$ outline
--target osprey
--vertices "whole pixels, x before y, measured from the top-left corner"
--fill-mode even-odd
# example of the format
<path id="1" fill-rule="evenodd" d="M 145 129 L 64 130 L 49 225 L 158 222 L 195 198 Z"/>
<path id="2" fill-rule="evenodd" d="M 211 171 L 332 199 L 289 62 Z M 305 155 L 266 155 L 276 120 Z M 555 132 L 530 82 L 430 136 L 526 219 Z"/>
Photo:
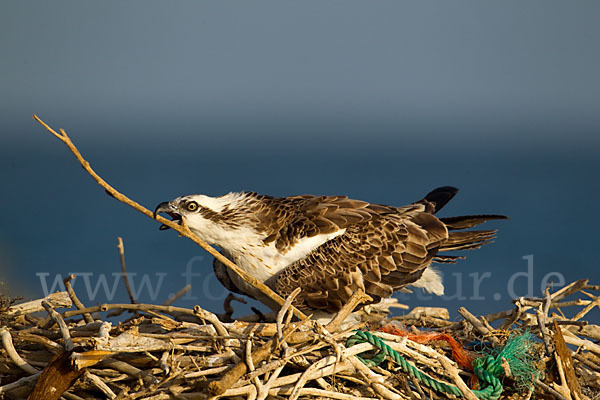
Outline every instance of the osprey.
<path id="1" fill-rule="evenodd" d="M 184 219 L 190 230 L 203 240 L 220 248 L 222 253 L 241 268 L 267 285 L 284 298 L 298 287 L 303 288 L 293 304 L 302 311 L 336 313 L 357 289 L 361 289 L 373 298 L 374 302 L 390 297 L 392 293 L 411 285 L 441 296 L 444 290 L 441 277 L 431 266 L 432 262 L 451 263 L 462 257 L 442 254 L 448 251 L 475 249 L 491 241 L 495 236 L 495 230 L 466 230 L 489 220 L 506 219 L 501 215 L 473 215 L 445 218 L 434 216 L 459 190 L 453 187 L 442 187 L 434 190 L 417 202 L 401 207 L 374 204 L 341 196 L 316 196 L 306 195 L 278 198 L 249 192 L 231 193 L 216 198 L 200 194 L 183 196 L 157 206 L 155 213 L 166 212 L 175 222 Z M 216 276 L 228 290 L 255 298 L 277 311 L 279 306 L 216 259 L 213 264 Z"/>

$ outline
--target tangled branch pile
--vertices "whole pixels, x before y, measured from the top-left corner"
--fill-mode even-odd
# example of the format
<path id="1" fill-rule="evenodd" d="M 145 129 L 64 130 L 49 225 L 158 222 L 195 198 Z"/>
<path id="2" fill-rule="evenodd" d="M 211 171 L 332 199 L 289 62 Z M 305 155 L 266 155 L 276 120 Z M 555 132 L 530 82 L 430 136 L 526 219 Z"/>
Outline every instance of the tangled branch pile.
<path id="1" fill-rule="evenodd" d="M 600 346 L 593 341 L 600 340 L 600 327 L 581 320 L 600 300 L 588 292 L 597 289 L 582 279 L 542 298 L 516 299 L 514 309 L 478 318 L 462 307 L 459 312 L 464 318 L 457 322 L 449 321 L 447 310 L 417 308 L 402 317 L 392 317 L 374 309 L 365 318 L 370 321 L 344 329 L 340 323 L 354 306 L 347 307 L 326 326 L 309 319 L 293 322 L 288 300 L 274 322 L 224 322 L 215 315 L 197 306 L 193 309 L 145 304 L 108 304 L 84 309 L 73 291 L 55 293 L 43 299 L 9 306 L 0 311 L 2 347 L 0 356 L 0 397 L 39 399 L 121 398 L 126 399 L 284 398 L 383 399 L 497 398 L 483 395 L 485 383 L 480 381 L 479 390 L 470 390 L 465 382 L 473 383 L 473 366 L 478 377 L 487 366 L 475 360 L 496 360 L 502 398 L 520 399 L 537 398 L 578 399 L 600 399 Z M 134 314 L 126 320 L 113 325 L 101 316 L 110 310 L 128 310 Z M 434 387 L 409 369 L 414 367 L 440 386 Z M 573 318 L 564 317 L 562 310 L 567 307 L 580 309 Z M 532 334 L 519 342 L 509 340 L 526 330 Z M 357 340 L 356 328 L 368 333 L 370 340 Z M 510 357 L 526 362 L 520 368 Z M 360 293 L 353 297 L 355 304 L 361 300 Z M 576 301 L 565 298 L 583 294 Z M 392 359 L 406 361 L 403 366 Z"/>

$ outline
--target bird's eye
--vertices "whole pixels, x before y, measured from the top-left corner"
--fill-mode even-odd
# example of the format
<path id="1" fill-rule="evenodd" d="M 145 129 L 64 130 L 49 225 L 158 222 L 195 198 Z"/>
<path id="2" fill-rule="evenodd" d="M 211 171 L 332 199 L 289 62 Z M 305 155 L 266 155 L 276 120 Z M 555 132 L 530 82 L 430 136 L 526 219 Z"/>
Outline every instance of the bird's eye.
<path id="1" fill-rule="evenodd" d="M 198 210 L 199 206 L 197 202 L 193 201 L 191 201 L 186 204 L 186 209 L 191 212 Z"/>

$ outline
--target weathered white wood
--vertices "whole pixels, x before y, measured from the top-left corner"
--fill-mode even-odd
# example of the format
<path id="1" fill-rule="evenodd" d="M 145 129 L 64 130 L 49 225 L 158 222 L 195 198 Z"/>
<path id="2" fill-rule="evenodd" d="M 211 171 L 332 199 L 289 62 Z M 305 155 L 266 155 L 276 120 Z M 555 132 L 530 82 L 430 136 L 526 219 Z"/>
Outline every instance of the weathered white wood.
<path id="1" fill-rule="evenodd" d="M 45 310 L 41 303 L 45 301 L 54 308 L 68 308 L 72 307 L 72 300 L 67 292 L 57 292 L 51 294 L 44 298 L 31 301 L 11 306 L 7 311 L 7 316 L 14 316 L 39 312 Z"/>
<path id="2" fill-rule="evenodd" d="M 39 372 L 39 370 L 35 368 L 25 361 L 17 352 L 14 347 L 11 334 L 10 334 L 9 330 L 3 327 L 0 327 L 0 335 L 3 346 L 5 350 L 13 362 L 20 368 L 24 371 L 30 374 L 35 374 Z"/>
<path id="3" fill-rule="evenodd" d="M 449 312 L 446 308 L 440 307 L 414 307 L 406 316 L 417 318 L 417 319 L 425 316 L 430 317 L 438 318 L 448 320 L 450 317 Z"/>

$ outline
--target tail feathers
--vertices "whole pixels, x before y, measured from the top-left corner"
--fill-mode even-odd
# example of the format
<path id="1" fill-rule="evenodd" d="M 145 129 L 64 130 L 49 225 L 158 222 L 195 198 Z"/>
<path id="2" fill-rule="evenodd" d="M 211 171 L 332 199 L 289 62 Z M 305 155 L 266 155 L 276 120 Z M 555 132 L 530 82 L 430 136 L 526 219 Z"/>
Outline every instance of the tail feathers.
<path id="1" fill-rule="evenodd" d="M 490 243 L 495 238 L 496 230 L 483 230 L 479 231 L 450 232 L 449 237 L 442 245 L 439 250 L 441 252 L 445 251 L 477 249 L 486 244 Z"/>
<path id="2" fill-rule="evenodd" d="M 434 256 L 433 261 L 437 263 L 445 263 L 454 264 L 459 260 L 467 258 L 464 256 L 456 256 L 444 255 L 436 254 L 438 255 Z"/>
<path id="3" fill-rule="evenodd" d="M 472 215 L 440 218 L 441 221 L 447 226 L 448 230 L 453 230 L 466 229 L 474 227 L 483 223 L 487 221 L 492 220 L 508 219 L 508 217 L 501 215 L 495 215 Z"/>
<path id="4" fill-rule="evenodd" d="M 449 232 L 449 237 L 443 243 L 432 260 L 439 263 L 454 263 L 459 259 L 465 258 L 464 257 L 439 254 L 439 252 L 476 249 L 481 247 L 486 244 L 491 243 L 495 237 L 496 230 L 480 230 L 455 232 L 458 230 L 468 229 L 479 225 L 487 221 L 494 220 L 509 219 L 504 215 L 486 214 L 480 215 L 471 215 L 452 217 L 439 218 L 446 226 Z M 458 192 L 457 188 L 450 186 L 443 186 L 435 189 L 426 195 L 423 199 L 417 202 L 425 205 L 425 211 L 429 213 L 434 214 L 441 210 Z"/>
<path id="5" fill-rule="evenodd" d="M 432 208 L 428 211 L 434 214 L 438 212 L 444 206 L 457 194 L 458 190 L 457 188 L 449 186 L 443 186 L 435 189 L 426 195 L 419 203 L 424 203 L 428 206 Z"/>

